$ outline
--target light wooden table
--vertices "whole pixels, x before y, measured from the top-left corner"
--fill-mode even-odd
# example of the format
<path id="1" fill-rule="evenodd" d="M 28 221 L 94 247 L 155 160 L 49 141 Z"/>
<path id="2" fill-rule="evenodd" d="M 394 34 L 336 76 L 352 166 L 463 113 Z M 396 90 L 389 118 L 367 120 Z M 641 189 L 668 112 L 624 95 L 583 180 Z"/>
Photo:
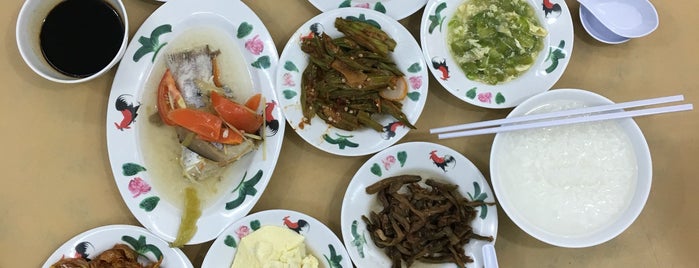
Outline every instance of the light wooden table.
<path id="1" fill-rule="evenodd" d="M 98 79 L 78 85 L 67 85 L 50 82 L 33 73 L 21 59 L 15 42 L 15 22 L 23 1 L 5 1 L 0 12 L 0 25 L 3 38 L 0 53 L 0 116 L 0 142 L 4 147 L 0 166 L 2 185 L 0 189 L 0 267 L 38 267 L 60 245 L 78 233 L 103 225 L 116 224 L 139 224 L 122 201 L 111 174 L 106 145 L 105 123 L 107 100 L 115 69 Z M 630 228 L 613 240 L 595 247 L 579 249 L 559 248 L 540 242 L 522 231 L 500 210 L 496 247 L 501 267 L 696 267 L 698 262 L 699 220 L 699 181 L 694 173 L 699 157 L 699 113 L 693 112 L 645 117 L 636 120 L 646 136 L 653 159 L 654 180 L 650 196 L 643 212 Z M 574 51 L 566 72 L 554 88 L 580 88 L 597 92 L 616 102 L 684 93 L 689 102 L 699 103 L 699 53 L 696 48 L 699 41 L 699 1 L 654 1 L 660 17 L 660 27 L 649 36 L 618 45 L 605 45 L 590 38 L 580 25 L 577 2 L 568 0 L 575 29 Z M 322 221 L 339 234 L 341 200 L 351 177 L 368 157 L 340 157 L 323 152 L 306 143 L 288 126 L 281 155 L 272 179 L 253 212 L 276 208 L 296 210 L 310 215 Z M 488 165 L 492 135 L 440 141 L 427 133 L 430 127 L 504 117 L 510 111 L 479 108 L 458 100 L 431 78 L 426 107 L 414 130 L 401 141 L 430 141 L 448 146 L 464 154 L 489 178 Z M 307 0 L 245 0 L 270 30 L 279 52 L 290 36 L 303 22 L 320 13 Z M 131 24 L 131 37 L 145 19 L 158 6 L 139 0 L 124 0 Z M 183 248 L 195 267 L 199 267 L 212 242 Z M 401 21 L 415 36 L 419 35 L 421 11 Z"/>

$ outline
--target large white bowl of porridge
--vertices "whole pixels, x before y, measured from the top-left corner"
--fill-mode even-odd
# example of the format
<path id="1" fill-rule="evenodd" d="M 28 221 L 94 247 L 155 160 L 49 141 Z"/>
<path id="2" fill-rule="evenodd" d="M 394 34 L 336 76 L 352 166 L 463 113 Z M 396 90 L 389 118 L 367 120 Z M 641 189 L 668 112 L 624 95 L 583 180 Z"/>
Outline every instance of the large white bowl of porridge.
<path id="1" fill-rule="evenodd" d="M 630 226 L 642 211 L 650 191 L 652 176 L 652 163 L 647 143 L 640 129 L 631 118 L 498 133 L 493 142 L 490 160 L 491 181 L 499 204 L 512 221 L 527 233 L 544 242 L 557 246 L 575 248 L 594 246 L 611 240 Z M 521 103 L 507 117 L 512 117 L 614 103 L 610 100 L 593 92 L 576 89 L 558 89 L 539 94 Z"/>

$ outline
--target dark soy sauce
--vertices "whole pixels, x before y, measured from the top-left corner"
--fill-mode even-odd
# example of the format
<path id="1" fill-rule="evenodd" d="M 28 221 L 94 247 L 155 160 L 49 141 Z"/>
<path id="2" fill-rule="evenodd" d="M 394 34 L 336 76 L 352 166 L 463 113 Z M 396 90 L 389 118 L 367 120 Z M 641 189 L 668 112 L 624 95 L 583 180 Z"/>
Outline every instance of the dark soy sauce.
<path id="1" fill-rule="evenodd" d="M 124 35 L 124 26 L 118 12 L 109 4 L 101 0 L 67 0 L 60 3 L 51 10 L 43 22 L 40 34 L 40 45 L 44 58 L 58 71 L 69 76 L 79 78 L 86 77 L 96 73 L 108 65 L 119 51 Z"/>

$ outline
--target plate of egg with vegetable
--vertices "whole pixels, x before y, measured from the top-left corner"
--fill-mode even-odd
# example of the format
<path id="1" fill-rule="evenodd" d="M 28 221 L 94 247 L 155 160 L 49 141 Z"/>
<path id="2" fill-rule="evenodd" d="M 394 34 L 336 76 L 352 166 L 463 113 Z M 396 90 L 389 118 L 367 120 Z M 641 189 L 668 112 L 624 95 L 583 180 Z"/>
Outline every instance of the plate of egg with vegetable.
<path id="1" fill-rule="evenodd" d="M 321 150 L 337 155 L 354 156 L 371 154 L 394 144 L 408 133 L 414 126 L 426 102 L 428 83 L 427 69 L 417 42 L 407 30 L 394 19 L 374 10 L 349 7 L 324 12 L 308 21 L 292 34 L 280 57 L 280 66 L 276 75 L 276 88 L 280 106 L 289 124 L 304 140 Z"/>
<path id="2" fill-rule="evenodd" d="M 484 261 L 482 249 L 484 245 L 494 244 L 498 226 L 497 209 L 493 192 L 482 174 L 473 163 L 460 153 L 442 145 L 425 142 L 409 142 L 392 146 L 376 154 L 361 166 L 352 179 L 345 193 L 342 205 L 341 218 L 342 237 L 349 254 L 357 267 L 483 267 Z"/>
<path id="3" fill-rule="evenodd" d="M 421 42 L 425 59 L 430 66 L 430 70 L 438 82 L 453 95 L 467 103 L 486 108 L 511 108 L 532 96 L 550 89 L 562 75 L 570 61 L 573 45 L 573 29 L 571 15 L 564 0 L 430 0 L 425 7 L 420 28 Z"/>
<path id="4" fill-rule="evenodd" d="M 252 267 L 296 267 L 309 268 L 326 267 L 333 268 L 352 268 L 351 261 L 341 241 L 326 225 L 312 217 L 303 213 L 289 210 L 276 209 L 258 212 L 247 216 L 230 225 L 214 242 L 207 253 L 202 264 L 203 268 L 214 267 L 247 268 Z"/>
<path id="5" fill-rule="evenodd" d="M 230 223 L 247 215 L 259 198 L 270 179 L 279 155 L 285 126 L 273 88 L 273 73 L 276 69 L 278 56 L 273 40 L 261 20 L 241 1 L 169 1 L 157 9 L 142 25 L 129 46 L 116 74 L 108 102 L 106 126 L 108 152 L 115 181 L 126 205 L 143 226 L 175 247 L 214 240 Z"/>

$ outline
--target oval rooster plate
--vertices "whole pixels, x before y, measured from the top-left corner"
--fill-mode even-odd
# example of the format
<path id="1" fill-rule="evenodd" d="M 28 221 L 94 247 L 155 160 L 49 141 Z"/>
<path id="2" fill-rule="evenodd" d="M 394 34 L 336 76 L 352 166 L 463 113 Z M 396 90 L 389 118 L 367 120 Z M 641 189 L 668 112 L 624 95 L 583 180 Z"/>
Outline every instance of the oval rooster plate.
<path id="1" fill-rule="evenodd" d="M 255 213 L 244 217 L 227 228 L 215 241 L 211 246 L 202 264 L 202 268 L 207 268 L 230 267 L 235 257 L 240 240 L 245 236 L 263 226 L 278 226 L 288 228 L 296 232 L 305 237 L 306 250 L 307 254 L 311 254 L 319 261 L 320 267 L 339 268 L 352 268 L 351 260 L 339 238 L 326 226 L 321 222 L 305 214 L 299 212 L 287 210 L 268 210 Z"/>
<path id="2" fill-rule="evenodd" d="M 115 244 L 126 244 L 140 254 L 139 262 L 155 262 L 162 257 L 161 267 L 193 267 L 186 255 L 179 249 L 169 247 L 167 242 L 154 235 L 142 227 L 127 225 L 110 225 L 96 228 L 89 230 L 77 235 L 66 242 L 53 253 L 41 267 L 48 268 L 62 258 L 74 258 L 78 257 L 89 258 L 94 258 L 104 251 L 114 247 Z"/>
<path id="3" fill-rule="evenodd" d="M 323 32 L 334 38 L 344 35 L 334 27 L 335 19 L 339 17 L 354 20 L 360 20 L 374 25 L 388 34 L 397 44 L 394 51 L 389 54 L 408 81 L 409 87 L 407 95 L 401 102 L 403 105 L 402 110 L 410 123 L 414 125 L 423 110 L 426 101 L 428 86 L 428 75 L 421 51 L 416 41 L 412 36 L 403 26 L 393 19 L 381 13 L 371 10 L 359 8 L 342 8 L 325 12 L 311 19 L 301 26 L 292 36 L 286 45 L 280 58 L 280 67 L 276 75 L 276 88 L 278 96 L 284 96 L 279 100 L 287 121 L 302 138 L 315 147 L 332 154 L 347 156 L 355 156 L 371 154 L 381 150 L 395 143 L 407 134 L 410 129 L 400 123 L 390 115 L 372 117 L 384 127 L 381 132 L 365 127 L 352 131 L 346 131 L 331 126 L 317 116 L 311 119 L 309 124 L 303 123 L 303 113 L 301 105 L 301 97 L 302 75 L 308 65 L 309 59 L 308 55 L 302 51 L 300 46 L 302 38 Z"/>
<path id="4" fill-rule="evenodd" d="M 453 95 L 466 102 L 478 106 L 488 108 L 511 108 L 532 96 L 550 89 L 562 75 L 570 60 L 573 47 L 573 28 L 571 16 L 564 0 L 524 0 L 534 9 L 541 26 L 547 30 L 548 34 L 543 41 L 543 47 L 531 68 L 516 78 L 510 81 L 494 85 L 469 80 L 454 59 L 447 44 L 448 25 L 457 9 L 464 1 L 460 0 L 430 0 L 427 4 L 421 21 L 420 34 L 424 57 L 430 66 L 430 70 L 438 82 Z"/>
<path id="5" fill-rule="evenodd" d="M 382 208 L 375 194 L 370 195 L 366 193 L 366 187 L 386 178 L 401 175 L 419 175 L 424 179 L 431 178 L 443 182 L 458 185 L 459 192 L 470 200 L 478 200 L 488 202 L 495 202 L 494 195 L 483 175 L 468 159 L 458 152 L 441 145 L 424 142 L 409 142 L 390 147 L 376 154 L 361 166 L 352 179 L 344 196 L 341 214 L 341 224 L 343 240 L 352 260 L 357 267 L 392 267 L 392 262 L 382 249 L 377 247 L 372 240 L 362 216 L 368 216 L 371 211 L 379 212 Z M 474 233 L 479 235 L 496 237 L 498 224 L 496 205 L 482 205 L 475 209 L 477 213 L 475 218 L 471 223 Z M 483 267 L 482 248 L 484 244 L 493 242 L 471 239 L 469 243 L 465 245 L 465 254 L 475 260 L 466 267 Z M 433 264 L 416 262 L 410 267 L 455 267 L 455 263 Z"/>
<path id="6" fill-rule="evenodd" d="M 216 33 L 221 40 L 213 42 L 233 46 L 216 46 L 222 50 L 220 57 L 227 51 L 238 56 L 237 64 L 218 63 L 223 73 L 234 68 L 236 75 L 232 79 L 246 84 L 250 95 L 261 92 L 264 103 L 259 109 L 265 113 L 265 120 L 262 133 L 266 140 L 245 156 L 230 165 L 220 178 L 222 182 L 210 187 L 213 193 L 205 205 L 197 224 L 199 229 L 188 244 L 196 244 L 212 240 L 230 224 L 246 215 L 257 201 L 269 182 L 280 153 L 285 126 L 275 93 L 273 79 L 278 60 L 278 54 L 271 36 L 259 18 L 242 1 L 226 1 L 206 0 L 202 1 L 169 1 L 156 10 L 141 26 L 129 46 L 116 74 L 112 87 L 107 112 L 107 143 L 111 166 L 116 184 L 127 206 L 143 226 L 166 241 L 173 241 L 178 231 L 182 210 L 175 197 L 184 189 L 169 189 L 185 178 L 177 179 L 163 175 L 169 170 L 182 169 L 174 158 L 167 166 L 155 160 L 159 137 L 148 139 L 151 117 L 158 117 L 154 101 L 159 82 L 165 71 L 165 59 L 171 47 L 196 41 L 183 34 L 204 34 L 200 29 L 207 29 Z M 237 84 L 231 84 L 234 90 L 244 87 Z M 188 38 L 177 39 L 180 35 Z"/>

